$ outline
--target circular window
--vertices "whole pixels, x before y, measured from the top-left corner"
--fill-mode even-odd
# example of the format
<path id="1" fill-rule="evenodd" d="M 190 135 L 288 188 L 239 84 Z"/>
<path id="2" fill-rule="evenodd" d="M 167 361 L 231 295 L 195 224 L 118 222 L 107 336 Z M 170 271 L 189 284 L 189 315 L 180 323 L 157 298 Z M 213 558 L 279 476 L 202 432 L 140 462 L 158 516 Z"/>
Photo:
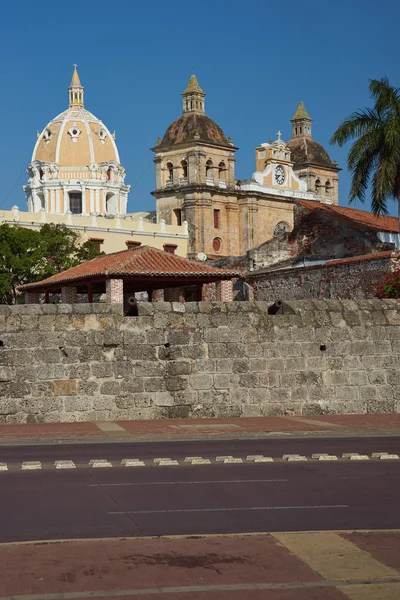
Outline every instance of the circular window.
<path id="1" fill-rule="evenodd" d="M 214 238 L 213 243 L 213 249 L 215 252 L 219 252 L 221 249 L 222 243 L 221 239 L 217 237 L 218 238 Z"/>
<path id="2" fill-rule="evenodd" d="M 75 129 L 72 130 L 73 135 L 77 135 L 78 133 L 79 132 Z"/>

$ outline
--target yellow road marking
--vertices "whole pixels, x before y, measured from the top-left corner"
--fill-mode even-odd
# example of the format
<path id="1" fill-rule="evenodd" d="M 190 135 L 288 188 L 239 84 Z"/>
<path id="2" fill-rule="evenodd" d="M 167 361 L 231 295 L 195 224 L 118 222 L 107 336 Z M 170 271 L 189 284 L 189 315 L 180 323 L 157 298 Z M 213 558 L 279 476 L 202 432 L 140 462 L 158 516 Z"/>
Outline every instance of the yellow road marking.
<path id="1" fill-rule="evenodd" d="M 375 559 L 368 553 L 362 550 L 336 533 L 328 532 L 311 532 L 309 533 L 284 533 L 270 534 L 275 538 L 325 579 L 332 580 L 363 580 L 396 577 L 400 576 L 398 572 Z"/>

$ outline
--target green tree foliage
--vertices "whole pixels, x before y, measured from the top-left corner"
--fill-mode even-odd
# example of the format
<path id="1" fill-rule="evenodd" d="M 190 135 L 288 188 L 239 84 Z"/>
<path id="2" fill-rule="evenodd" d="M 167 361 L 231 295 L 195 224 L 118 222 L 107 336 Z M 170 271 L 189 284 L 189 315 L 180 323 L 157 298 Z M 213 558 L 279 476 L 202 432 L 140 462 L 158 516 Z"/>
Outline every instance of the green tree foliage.
<path id="1" fill-rule="evenodd" d="M 97 245 L 92 242 L 86 242 L 80 246 L 78 234 L 64 225 L 44 224 L 39 231 L 16 226 L 10 226 L 3 224 L 0 228 L 0 303 L 15 303 L 17 296 L 17 287 L 23 284 L 40 280 L 91 259 L 98 255 Z"/>
<path id="2" fill-rule="evenodd" d="M 371 80 L 369 87 L 371 96 L 374 102 L 373 107 L 356 111 L 344 120 L 332 137 L 331 142 L 342 146 L 350 140 L 355 140 L 350 149 L 347 159 L 348 168 L 352 173 L 352 183 L 350 193 L 350 202 L 357 198 L 363 201 L 368 190 L 371 185 L 371 204 L 373 212 L 377 215 L 388 213 L 387 206 L 387 200 L 392 197 L 397 199 L 400 219 L 400 89 L 392 87 L 386 77 L 379 80 Z"/>

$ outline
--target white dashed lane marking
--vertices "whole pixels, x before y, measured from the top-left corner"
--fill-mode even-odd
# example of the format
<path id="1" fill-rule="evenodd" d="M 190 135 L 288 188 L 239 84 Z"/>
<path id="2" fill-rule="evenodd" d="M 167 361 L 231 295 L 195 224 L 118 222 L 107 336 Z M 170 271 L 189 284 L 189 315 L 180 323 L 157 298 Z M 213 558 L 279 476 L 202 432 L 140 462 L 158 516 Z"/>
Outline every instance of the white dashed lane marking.
<path id="1" fill-rule="evenodd" d="M 298 454 L 284 454 L 281 459 L 262 455 L 248 455 L 244 458 L 230 455 L 210 457 L 206 458 L 201 456 L 190 456 L 179 459 L 174 459 L 170 457 L 159 457 L 143 459 L 139 458 L 127 458 L 116 461 L 105 459 L 93 459 L 89 461 L 82 462 L 70 460 L 57 460 L 53 462 L 27 461 L 20 463 L 12 463 L 0 462 L 0 471 L 25 471 L 57 469 L 58 470 L 82 468 L 101 468 L 126 467 L 132 468 L 137 467 L 147 467 L 190 466 L 203 465 L 265 463 L 333 461 L 338 462 L 380 460 L 400 460 L 399 454 L 384 452 L 375 452 L 369 455 L 351 452 L 339 456 L 326 453 L 314 453 L 309 457 Z"/>

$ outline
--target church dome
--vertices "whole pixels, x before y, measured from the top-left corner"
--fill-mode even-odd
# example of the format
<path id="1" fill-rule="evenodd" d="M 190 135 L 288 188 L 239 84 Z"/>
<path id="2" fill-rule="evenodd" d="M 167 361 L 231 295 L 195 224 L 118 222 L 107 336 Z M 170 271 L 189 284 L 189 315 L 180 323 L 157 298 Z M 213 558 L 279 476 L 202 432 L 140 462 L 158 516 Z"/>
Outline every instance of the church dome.
<path id="1" fill-rule="evenodd" d="M 302 137 L 295 137 L 287 143 L 287 147 L 291 152 L 291 159 L 295 166 L 302 164 L 314 164 L 323 167 L 332 168 L 334 166 L 326 150 L 317 142 L 307 135 Z"/>
<path id="2" fill-rule="evenodd" d="M 222 129 L 210 118 L 207 115 L 195 112 L 186 112 L 169 126 L 164 135 L 161 142 L 160 147 L 168 147 L 181 144 L 191 143 L 195 140 L 209 144 L 213 144 L 221 146 L 230 146 Z"/>
<path id="3" fill-rule="evenodd" d="M 188 143 L 192 144 L 196 141 L 214 145 L 231 147 L 232 145 L 227 139 L 222 129 L 210 118 L 205 113 L 205 97 L 206 95 L 200 86 L 194 73 L 190 78 L 188 85 L 182 94 L 183 108 L 183 114 L 168 127 L 160 143 L 157 147 L 157 150 Z"/>
<path id="4" fill-rule="evenodd" d="M 54 163 L 62 167 L 85 167 L 94 163 L 99 164 L 112 161 L 119 163 L 119 156 L 114 137 L 103 123 L 91 113 L 84 108 L 83 101 L 83 87 L 81 86 L 77 70 L 75 69 L 70 87 L 70 107 L 50 121 L 39 136 L 33 151 L 31 162 L 38 161 L 45 163 Z"/>

